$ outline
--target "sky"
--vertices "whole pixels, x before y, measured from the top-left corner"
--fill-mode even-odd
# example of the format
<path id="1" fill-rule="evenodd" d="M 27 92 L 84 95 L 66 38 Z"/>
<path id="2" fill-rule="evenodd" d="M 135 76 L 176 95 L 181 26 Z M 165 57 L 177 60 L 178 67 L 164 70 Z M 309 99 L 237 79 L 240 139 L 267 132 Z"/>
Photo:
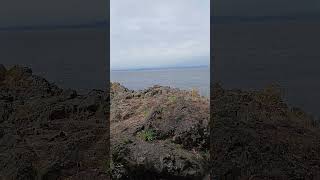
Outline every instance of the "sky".
<path id="1" fill-rule="evenodd" d="M 110 41 L 111 45 L 110 50 L 111 69 L 125 69 L 146 68 L 161 67 L 184 66 L 209 65 L 210 47 L 210 0 L 163 0 L 159 1 L 151 0 L 111 0 L 110 11 L 111 40 Z"/>
<path id="2" fill-rule="evenodd" d="M 87 24 L 108 19 L 108 5 L 107 0 L 41 0 L 1 0 L 0 5 L 0 28 L 11 27 L 31 26 L 54 25 Z"/>
<path id="3" fill-rule="evenodd" d="M 210 0 L 110 0 L 111 5 L 110 9 L 111 19 L 111 66 L 113 69 L 130 68 L 142 68 L 149 67 L 174 66 L 205 65 L 209 64 L 210 18 L 209 8 Z M 80 28 L 87 27 L 91 24 L 94 26 L 100 26 L 102 21 L 108 21 L 109 17 L 108 6 L 108 0 L 1 0 L 0 5 L 0 30 L 23 30 L 26 26 L 34 30 L 39 29 L 43 26 L 51 26 L 47 28 L 63 28 L 64 25 Z M 296 0 L 216 0 L 212 2 L 214 14 L 218 16 L 271 16 L 297 14 L 320 13 L 320 0 L 308 0 L 306 1 Z"/>
<path id="4" fill-rule="evenodd" d="M 282 16 L 298 14 L 313 13 L 320 13 L 320 0 L 304 0 L 306 1 L 298 0 L 214 0 L 212 5 L 213 5 L 214 14 L 218 16 Z"/>

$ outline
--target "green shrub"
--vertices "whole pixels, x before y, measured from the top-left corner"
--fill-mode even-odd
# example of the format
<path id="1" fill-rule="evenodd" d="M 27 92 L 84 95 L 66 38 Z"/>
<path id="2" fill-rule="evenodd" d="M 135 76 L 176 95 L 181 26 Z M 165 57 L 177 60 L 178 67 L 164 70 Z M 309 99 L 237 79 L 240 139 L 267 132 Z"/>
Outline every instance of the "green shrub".
<path id="1" fill-rule="evenodd" d="M 177 101 L 177 97 L 175 96 L 169 96 L 168 99 L 170 103 L 172 103 L 176 101 Z"/>
<path id="2" fill-rule="evenodd" d="M 142 131 L 138 133 L 138 137 L 139 137 L 145 141 L 152 141 L 154 140 L 156 135 L 154 131 L 149 129 L 147 130 L 142 130 Z"/>

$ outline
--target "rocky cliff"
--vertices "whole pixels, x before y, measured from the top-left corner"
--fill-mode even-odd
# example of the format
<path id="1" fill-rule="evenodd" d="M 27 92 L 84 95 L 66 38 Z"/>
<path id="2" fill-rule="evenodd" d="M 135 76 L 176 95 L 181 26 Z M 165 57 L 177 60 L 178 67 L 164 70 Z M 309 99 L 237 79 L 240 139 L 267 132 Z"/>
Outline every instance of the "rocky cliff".
<path id="1" fill-rule="evenodd" d="M 215 85 L 213 89 L 213 98 L 211 99 L 212 109 L 211 115 L 212 115 L 210 139 L 210 144 L 212 176 L 213 179 L 250 179 L 254 180 L 269 179 L 320 179 L 320 133 L 319 122 L 298 108 L 289 107 L 282 101 L 280 91 L 278 87 L 273 85 L 259 91 L 225 90 L 219 85 Z"/>
<path id="2" fill-rule="evenodd" d="M 113 83 L 111 86 L 111 147 L 112 156 L 111 169 L 113 179 L 202 179 L 205 175 L 209 173 L 209 132 L 208 125 L 210 113 L 209 112 L 209 100 L 199 96 L 197 92 L 193 91 L 189 92 L 167 87 L 156 86 L 142 91 L 133 91 L 129 90 L 117 83 Z"/>
<path id="3" fill-rule="evenodd" d="M 108 107 L 108 101 L 106 92 L 102 91 L 94 90 L 84 95 L 79 95 L 75 90 L 65 90 L 60 88 L 40 77 L 33 75 L 31 69 L 17 66 L 7 70 L 4 66 L 0 66 L 0 179 L 19 179 L 23 180 L 34 179 L 107 179 L 107 175 L 106 171 L 109 154 L 108 150 L 109 128 L 107 121 Z"/>
<path id="4" fill-rule="evenodd" d="M 207 179 L 210 171 L 212 179 L 320 179 L 320 131 L 318 123 L 300 109 L 288 107 L 282 100 L 275 86 L 259 91 L 226 90 L 217 84 L 213 88 L 213 95 L 210 102 L 208 98 L 200 97 L 196 91 L 185 91 L 168 87 L 156 86 L 140 91 L 132 91 L 116 83 L 110 83 L 110 92 L 97 90 L 84 94 L 79 94 L 74 90 L 62 89 L 40 77 L 33 75 L 31 69 L 18 66 L 8 69 L 0 65 L 0 179 L 108 179 L 109 175 L 114 179 Z"/>

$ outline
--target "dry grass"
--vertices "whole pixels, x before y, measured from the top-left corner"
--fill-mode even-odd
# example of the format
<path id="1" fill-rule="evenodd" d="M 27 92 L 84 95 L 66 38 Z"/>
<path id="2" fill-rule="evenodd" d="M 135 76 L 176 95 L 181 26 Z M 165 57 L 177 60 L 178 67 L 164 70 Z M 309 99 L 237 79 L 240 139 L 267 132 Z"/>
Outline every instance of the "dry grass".
<path id="1" fill-rule="evenodd" d="M 199 90 L 196 88 L 192 88 L 191 93 L 191 95 L 193 100 L 197 100 L 200 96 Z"/>

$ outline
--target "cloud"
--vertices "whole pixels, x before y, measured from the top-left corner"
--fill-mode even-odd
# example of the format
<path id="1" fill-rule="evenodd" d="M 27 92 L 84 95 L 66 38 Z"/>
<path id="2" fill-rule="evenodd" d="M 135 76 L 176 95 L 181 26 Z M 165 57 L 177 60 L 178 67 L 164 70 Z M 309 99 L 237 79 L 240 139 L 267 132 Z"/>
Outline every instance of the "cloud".
<path id="1" fill-rule="evenodd" d="M 209 0 L 164 0 L 160 1 L 140 0 L 123 0 L 119 1 L 115 0 L 111 0 L 111 68 L 115 69 L 128 68 L 150 67 L 165 66 L 170 66 L 176 64 L 180 64 L 185 60 L 194 57 L 195 61 L 202 57 L 207 58 L 207 63 L 209 63 L 210 45 L 210 11 Z"/>

